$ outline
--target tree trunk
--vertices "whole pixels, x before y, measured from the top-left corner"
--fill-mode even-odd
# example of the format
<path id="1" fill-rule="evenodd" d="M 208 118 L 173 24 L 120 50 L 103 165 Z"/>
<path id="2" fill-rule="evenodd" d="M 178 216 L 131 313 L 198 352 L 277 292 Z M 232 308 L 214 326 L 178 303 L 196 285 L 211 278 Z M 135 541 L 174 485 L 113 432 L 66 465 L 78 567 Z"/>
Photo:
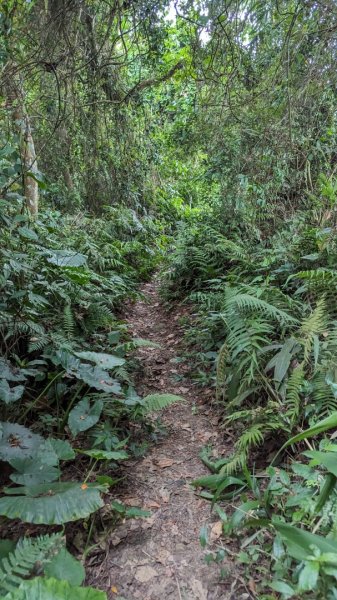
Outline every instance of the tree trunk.
<path id="1" fill-rule="evenodd" d="M 14 126 L 20 137 L 20 147 L 23 176 L 23 187 L 28 209 L 31 215 L 35 216 L 38 212 L 39 194 L 38 183 L 34 176 L 38 174 L 37 159 L 30 121 L 24 102 L 24 94 L 21 80 L 19 74 L 15 73 L 16 67 L 13 63 L 9 66 L 7 66 L 5 74 L 5 86 L 7 101 L 7 107 L 11 110 Z"/>

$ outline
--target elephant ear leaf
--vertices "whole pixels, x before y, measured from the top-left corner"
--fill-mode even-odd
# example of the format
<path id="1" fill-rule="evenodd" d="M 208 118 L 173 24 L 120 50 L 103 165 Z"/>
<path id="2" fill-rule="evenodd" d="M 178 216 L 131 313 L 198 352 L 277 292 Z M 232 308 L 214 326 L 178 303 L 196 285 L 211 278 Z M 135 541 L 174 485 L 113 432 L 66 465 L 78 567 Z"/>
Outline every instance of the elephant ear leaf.
<path id="1" fill-rule="evenodd" d="M 24 386 L 20 385 L 14 386 L 15 387 L 10 387 L 6 379 L 0 379 L 0 400 L 6 404 L 10 404 L 17 401 L 22 397 L 24 390 Z"/>
<path id="2" fill-rule="evenodd" d="M 48 600 L 107 600 L 107 596 L 104 592 L 88 587 L 71 586 L 68 581 L 63 581 L 52 578 L 36 577 L 34 579 L 22 582 L 19 588 L 5 596 L 6 600 L 35 600 L 39 599 Z"/>
<path id="3" fill-rule="evenodd" d="M 43 441 L 44 441 L 42 437 L 32 432 L 28 429 L 16 423 L 0 422 L 0 460 L 7 461 L 17 458 L 33 458 Z"/>
<path id="4" fill-rule="evenodd" d="M 62 482 L 60 483 L 47 483 L 6 489 L 7 496 L 0 498 L 0 515 L 13 519 L 19 519 L 24 522 L 39 524 L 61 524 L 88 517 L 92 513 L 100 509 L 104 504 L 101 493 L 106 491 L 106 487 L 93 484 L 83 484 L 76 482 Z"/>
<path id="5" fill-rule="evenodd" d="M 68 425 L 74 437 L 79 433 L 87 430 L 95 425 L 98 421 L 100 417 L 103 408 L 103 404 L 102 400 L 98 400 L 91 405 L 89 398 L 83 398 L 70 412 L 68 420 Z"/>
<path id="6" fill-rule="evenodd" d="M 10 475 L 11 480 L 17 484 L 26 485 L 32 485 L 42 483 L 55 481 L 60 475 L 60 471 L 56 466 L 44 464 L 36 458 L 15 458 L 10 461 L 11 465 L 17 472 Z"/>
<path id="7" fill-rule="evenodd" d="M 94 362 L 95 364 L 103 369 L 109 370 L 114 368 L 118 366 L 121 366 L 125 364 L 125 359 L 119 357 L 111 354 L 104 353 L 100 353 L 88 351 L 84 351 L 80 352 L 74 352 L 75 356 L 79 357 L 79 358 L 87 361 Z"/>

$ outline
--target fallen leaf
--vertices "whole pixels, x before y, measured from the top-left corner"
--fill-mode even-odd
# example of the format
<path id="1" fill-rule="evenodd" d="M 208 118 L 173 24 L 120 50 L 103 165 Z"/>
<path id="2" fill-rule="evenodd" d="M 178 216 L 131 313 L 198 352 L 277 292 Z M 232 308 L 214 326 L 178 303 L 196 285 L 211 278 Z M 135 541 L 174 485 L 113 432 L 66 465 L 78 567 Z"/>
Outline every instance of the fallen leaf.
<path id="1" fill-rule="evenodd" d="M 133 497 L 128 497 L 123 500 L 123 503 L 128 506 L 134 506 L 141 507 L 142 505 L 142 501 L 137 498 Z"/>
<path id="2" fill-rule="evenodd" d="M 248 582 L 248 587 L 249 589 L 255 597 L 257 591 L 255 583 L 253 579 L 250 579 Z"/>
<path id="3" fill-rule="evenodd" d="M 142 529 L 146 530 L 150 528 L 154 525 L 155 519 L 155 515 L 152 515 L 152 516 L 145 519 L 137 520 L 140 524 Z"/>
<path id="4" fill-rule="evenodd" d="M 217 522 L 213 524 L 211 529 L 210 538 L 211 542 L 213 542 L 217 540 L 221 537 L 222 533 L 222 529 L 223 525 L 222 521 L 217 521 Z"/>
<path id="5" fill-rule="evenodd" d="M 155 465 L 156 465 L 161 468 L 164 468 L 169 467 L 173 465 L 175 461 L 173 459 L 169 459 L 164 458 L 160 459 L 156 459 L 153 461 Z"/>
<path id="6" fill-rule="evenodd" d="M 182 426 L 181 424 L 181 429 L 185 431 L 191 431 L 191 427 L 189 425 L 185 424 L 183 424 Z"/>
<path id="7" fill-rule="evenodd" d="M 146 506 L 148 507 L 146 508 L 160 508 L 160 504 L 158 504 L 158 503 L 154 501 L 149 501 L 151 502 L 147 502 Z"/>
<path id="8" fill-rule="evenodd" d="M 168 550 L 164 549 L 160 549 L 158 553 L 157 551 L 156 558 L 157 562 L 161 563 L 161 564 L 165 565 L 169 559 L 173 560 L 172 556 L 171 555 Z"/>
<path id="9" fill-rule="evenodd" d="M 144 566 L 139 568 L 138 568 L 135 575 L 135 579 L 139 582 L 141 583 L 145 583 L 149 581 L 158 575 L 156 571 L 150 566 Z"/>
<path id="10" fill-rule="evenodd" d="M 162 500 L 166 503 L 168 503 L 170 499 L 170 493 L 166 488 L 162 488 L 159 490 L 159 494 Z"/>

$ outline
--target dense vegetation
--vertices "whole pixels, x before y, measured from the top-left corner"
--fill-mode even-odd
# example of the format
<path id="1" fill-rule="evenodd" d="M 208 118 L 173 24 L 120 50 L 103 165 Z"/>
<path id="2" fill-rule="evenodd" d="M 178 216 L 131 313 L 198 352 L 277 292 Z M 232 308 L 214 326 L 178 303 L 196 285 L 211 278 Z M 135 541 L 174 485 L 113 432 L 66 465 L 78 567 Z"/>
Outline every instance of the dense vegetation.
<path id="1" fill-rule="evenodd" d="M 0 291 L 0 436 L 1 484 L 0 513 L 4 530 L 12 519 L 14 537 L 0 541 L 0 593 L 2 598 L 105 598 L 104 592 L 81 587 L 85 575 L 82 565 L 68 553 L 60 526 L 79 520 L 88 530 L 88 548 L 96 514 L 108 500 L 112 513 L 140 517 L 143 512 L 111 502 L 120 462 L 138 451 L 134 424 L 148 431 L 147 414 L 180 399 L 169 394 L 140 397 L 134 388 L 132 350 L 148 341 L 131 338 L 125 323 L 125 304 L 139 296 L 139 284 L 161 268 L 163 299 L 194 304 L 197 313 L 185 333 L 188 351 L 193 357 L 193 374 L 200 384 L 214 385 L 214 409 L 222 413 L 224 433 L 230 429 L 235 438 L 233 452 L 214 463 L 210 447 L 203 450 L 201 458 L 213 473 L 194 483 L 223 521 L 224 548 L 228 539 L 239 539 L 236 560 L 259 571 L 259 598 L 337 598 L 337 469 L 333 429 L 337 427 L 336 180 L 337 8 L 331 0 L 295 2 L 291 0 L 177 2 L 106 2 L 78 0 L 9 0 L 0 7 Z M 21 538 L 20 522 L 51 525 L 50 534 Z M 222 561 L 224 549 L 208 559 Z"/>

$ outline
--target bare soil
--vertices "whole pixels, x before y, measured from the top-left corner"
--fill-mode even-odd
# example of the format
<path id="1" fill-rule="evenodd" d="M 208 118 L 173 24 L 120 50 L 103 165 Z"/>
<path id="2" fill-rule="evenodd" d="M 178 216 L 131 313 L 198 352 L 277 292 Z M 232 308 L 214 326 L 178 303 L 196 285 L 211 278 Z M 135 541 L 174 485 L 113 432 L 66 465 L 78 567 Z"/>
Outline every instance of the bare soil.
<path id="1" fill-rule="evenodd" d="M 191 481 L 209 472 L 199 459 L 200 450 L 208 443 L 224 452 L 223 436 L 218 426 L 218 417 L 211 405 L 213 392 L 197 386 L 186 377 L 188 366 L 185 362 L 176 362 L 183 335 L 179 322 L 186 309 L 180 307 L 168 312 L 158 297 L 158 282 L 154 281 L 143 286 L 144 300 L 138 301 L 128 309 L 128 325 L 134 336 L 144 338 L 160 344 L 160 348 L 141 347 L 136 353 L 142 367 L 136 390 L 142 394 L 165 392 L 182 395 L 186 401 L 172 406 L 161 413 L 160 417 L 167 434 L 152 446 L 144 458 L 130 461 L 125 466 L 125 481 L 117 499 L 128 505 L 149 509 L 153 515 L 149 518 L 128 520 L 117 525 L 109 535 L 105 556 L 89 559 L 89 583 L 108 591 L 109 598 L 121 600 L 235 600 L 253 598 L 233 563 L 207 564 L 204 559 L 210 548 L 202 549 L 199 539 L 201 527 L 207 526 L 214 548 L 221 547 L 221 524 L 217 515 L 211 513 L 210 503 L 200 497 L 190 485 Z M 227 571 L 227 576 L 221 579 L 221 568 Z"/>

